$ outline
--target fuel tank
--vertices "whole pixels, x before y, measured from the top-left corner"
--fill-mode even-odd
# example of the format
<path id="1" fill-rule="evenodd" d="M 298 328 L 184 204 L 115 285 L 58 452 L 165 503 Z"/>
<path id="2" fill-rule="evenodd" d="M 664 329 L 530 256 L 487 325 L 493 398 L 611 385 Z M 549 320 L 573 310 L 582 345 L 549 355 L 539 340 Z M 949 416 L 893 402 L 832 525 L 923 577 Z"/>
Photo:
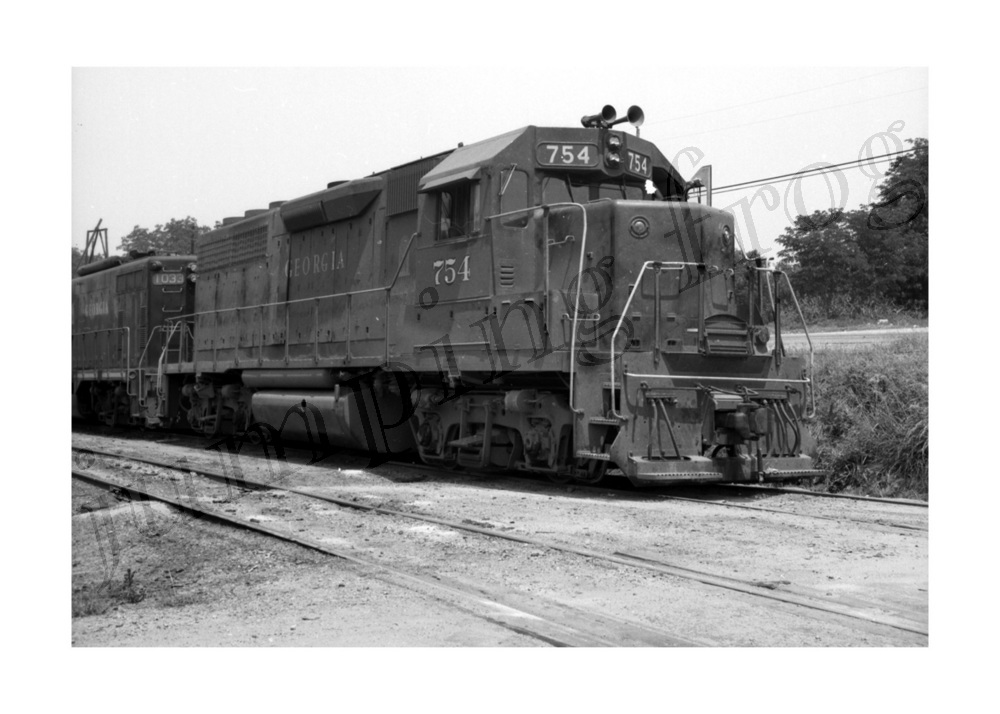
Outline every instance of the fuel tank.
<path id="1" fill-rule="evenodd" d="M 399 394 L 370 385 L 337 385 L 331 390 L 305 390 L 257 391 L 252 398 L 252 408 L 255 422 L 267 424 L 280 434 L 282 441 L 308 443 L 314 446 L 334 446 L 384 454 L 399 454 L 408 452 L 416 448 L 410 420 L 414 409 L 407 409 Z"/>

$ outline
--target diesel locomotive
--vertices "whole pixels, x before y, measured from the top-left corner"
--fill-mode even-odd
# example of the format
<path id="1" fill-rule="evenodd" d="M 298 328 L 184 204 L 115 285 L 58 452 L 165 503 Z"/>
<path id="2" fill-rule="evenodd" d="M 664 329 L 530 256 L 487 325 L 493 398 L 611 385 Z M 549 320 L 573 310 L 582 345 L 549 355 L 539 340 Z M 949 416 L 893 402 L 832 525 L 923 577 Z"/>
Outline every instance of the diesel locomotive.
<path id="1" fill-rule="evenodd" d="M 738 251 L 733 215 L 711 206 L 710 187 L 686 181 L 653 143 L 638 137 L 643 112 L 634 106 L 622 120 L 609 106 L 576 127 L 526 127 L 355 180 L 331 182 L 321 191 L 231 218 L 198 239 L 193 256 L 148 256 L 87 271 L 73 281 L 73 408 L 112 423 L 185 424 L 208 435 L 239 434 L 363 450 L 382 455 L 414 453 L 425 463 L 458 468 L 518 470 L 543 473 L 557 481 L 595 482 L 617 470 L 637 484 L 692 481 L 763 481 L 819 476 L 809 455 L 814 444 L 804 424 L 814 405 L 807 358 L 784 354 L 780 303 L 795 296 L 785 274 Z M 634 135 L 619 127 L 625 120 L 637 128 Z"/>

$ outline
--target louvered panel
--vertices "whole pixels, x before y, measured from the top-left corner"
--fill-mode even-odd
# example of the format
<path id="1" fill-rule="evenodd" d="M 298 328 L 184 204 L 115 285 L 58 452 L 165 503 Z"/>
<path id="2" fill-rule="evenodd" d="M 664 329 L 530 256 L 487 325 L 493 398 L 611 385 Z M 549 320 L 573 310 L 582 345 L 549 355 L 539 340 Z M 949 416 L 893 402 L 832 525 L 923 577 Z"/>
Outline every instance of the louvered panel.
<path id="1" fill-rule="evenodd" d="M 513 287 L 515 283 L 515 269 L 513 264 L 501 264 L 499 267 L 499 281 L 500 287 L 507 288 Z"/>
<path id="2" fill-rule="evenodd" d="M 387 215 L 391 216 L 417 209 L 417 190 L 420 179 L 443 159 L 441 157 L 433 157 L 392 170 L 389 174 L 387 185 Z"/>

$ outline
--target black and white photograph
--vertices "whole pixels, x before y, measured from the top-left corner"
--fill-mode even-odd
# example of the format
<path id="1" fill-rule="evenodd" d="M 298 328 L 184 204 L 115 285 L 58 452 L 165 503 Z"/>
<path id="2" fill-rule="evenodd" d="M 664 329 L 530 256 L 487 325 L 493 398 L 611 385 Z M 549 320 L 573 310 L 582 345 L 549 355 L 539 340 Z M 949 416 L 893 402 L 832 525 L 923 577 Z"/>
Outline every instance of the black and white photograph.
<path id="1" fill-rule="evenodd" d="M 193 681 L 276 667 L 258 699 L 246 689 L 230 705 L 292 708 L 279 691 L 296 678 L 312 693 L 326 676 L 352 689 L 352 711 L 386 690 L 380 710 L 421 702 L 440 708 L 598 708 L 666 704 L 674 678 L 679 709 L 730 708 L 777 687 L 776 709 L 917 706 L 919 690 L 893 691 L 947 661 L 980 616 L 982 557 L 958 547 L 957 535 L 985 546 L 976 513 L 993 495 L 964 490 L 990 478 L 983 452 L 991 392 L 966 383 L 988 363 L 971 355 L 983 349 L 988 300 L 961 293 L 991 262 L 979 248 L 991 218 L 973 219 L 981 195 L 941 186 L 986 186 L 963 174 L 953 142 L 981 134 L 982 113 L 969 107 L 967 133 L 946 116 L 963 90 L 918 39 L 931 17 L 900 18 L 896 41 L 890 10 L 798 14 L 782 6 L 730 16 L 707 7 L 523 5 L 438 21 L 461 4 L 310 11 L 294 2 L 286 8 L 250 5 L 237 17 L 208 6 L 200 17 L 186 5 L 115 47 L 96 15 L 24 84 L 51 89 L 53 108 L 37 112 L 47 160 L 57 172 L 49 188 L 25 171 L 22 190 L 41 195 L 23 210 L 33 237 L 17 286 L 47 258 L 46 297 L 32 310 L 24 289 L 11 338 L 21 344 L 17 403 L 41 388 L 55 418 L 44 430 L 32 416 L 18 463 L 41 474 L 71 516 L 45 517 L 45 561 L 53 579 L 36 598 L 61 660 L 80 664 L 80 680 L 121 660 L 133 693 L 189 660 Z M 55 351 L 32 350 L 43 324 Z M 932 122 L 937 205 L 930 208 Z M 22 490 L 17 510 L 40 507 Z M 38 567 L 25 552 L 12 568 Z M 930 336 L 933 271 L 935 339 Z"/>
<path id="2" fill-rule="evenodd" d="M 474 113 L 441 103 L 435 69 L 76 69 L 73 74 L 73 645 L 376 646 L 926 646 L 928 635 L 928 158 L 926 69 L 874 68 L 775 71 L 747 77 L 742 90 L 719 102 L 710 73 L 650 93 L 641 80 L 603 89 L 566 84 L 556 98 L 542 81 L 511 109 L 482 102 Z M 456 73 L 453 83 L 482 85 L 500 97 L 531 81 L 524 74 Z"/>

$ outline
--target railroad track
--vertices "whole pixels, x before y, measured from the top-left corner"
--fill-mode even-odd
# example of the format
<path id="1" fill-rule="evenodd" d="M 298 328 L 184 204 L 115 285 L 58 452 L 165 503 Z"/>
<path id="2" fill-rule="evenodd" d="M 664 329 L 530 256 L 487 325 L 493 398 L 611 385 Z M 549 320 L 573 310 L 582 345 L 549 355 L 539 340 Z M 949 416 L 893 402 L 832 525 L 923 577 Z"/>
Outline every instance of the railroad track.
<path id="1" fill-rule="evenodd" d="M 836 600 L 825 597 L 821 592 L 782 581 L 766 581 L 726 576 L 692 568 L 665 560 L 653 554 L 618 551 L 608 552 L 481 527 L 473 524 L 424 514 L 387 508 L 252 479 L 242 474 L 230 475 L 197 467 L 181 466 L 173 463 L 74 446 L 74 451 L 110 458 L 137 462 L 196 474 L 217 482 L 255 490 L 277 490 L 333 504 L 341 507 L 424 522 L 456 530 L 576 555 L 590 559 L 653 572 L 745 594 L 816 615 L 831 616 L 926 636 L 929 632 L 921 613 L 899 613 L 897 608 L 857 598 L 843 598 Z M 415 468 L 427 470 L 431 467 L 420 466 Z M 755 510 L 769 510 L 745 506 Z"/>
<path id="2" fill-rule="evenodd" d="M 598 494 L 613 493 L 630 497 L 698 503 L 705 505 L 786 515 L 802 518 L 839 522 L 855 523 L 891 531 L 929 531 L 925 526 L 900 523 L 880 518 L 864 519 L 841 516 L 830 516 L 745 504 L 719 501 L 709 498 L 701 498 L 664 493 L 660 490 L 629 487 L 622 488 L 609 485 L 591 485 L 576 483 L 561 485 L 542 478 L 519 478 L 504 474 L 463 470 L 462 475 L 487 479 L 495 483 L 508 478 L 519 484 L 531 483 L 540 491 L 564 494 L 568 491 Z M 745 492 L 765 496 L 771 492 L 809 495 L 813 493 L 805 489 L 787 489 L 721 484 L 710 484 L 703 487 L 709 489 L 746 488 Z M 402 462 L 388 462 L 397 468 L 440 475 L 441 470 L 432 466 Z M 898 500 L 857 497 L 858 500 L 875 501 L 895 505 Z M 902 505 L 916 505 L 924 502 L 902 501 Z M 819 494 L 834 496 L 839 494 Z"/>
<path id="3" fill-rule="evenodd" d="M 151 500 L 167 504 L 185 513 L 233 527 L 256 532 L 331 556 L 356 565 L 368 574 L 390 583 L 426 594 L 457 609 L 496 625 L 554 646 L 567 647 L 638 646 L 697 646 L 714 643 L 686 639 L 649 626 L 601 613 L 590 612 L 548 599 L 420 573 L 359 556 L 302 536 L 198 506 L 179 499 L 105 478 L 90 472 L 75 469 L 70 472 L 74 478 L 110 491 L 125 494 L 132 500 Z M 117 458 L 139 461 L 144 460 L 118 456 Z M 194 472 L 212 478 L 213 474 Z"/>
<path id="4" fill-rule="evenodd" d="M 765 512 L 802 518 L 851 523 L 896 531 L 908 531 L 927 532 L 929 528 L 919 525 L 906 524 L 880 518 L 869 519 L 813 514 L 754 505 L 719 501 L 712 499 L 663 493 L 662 489 L 639 489 L 632 487 L 620 488 L 609 484 L 594 486 L 580 483 L 558 484 L 532 474 L 508 474 L 493 472 L 479 472 L 467 469 L 455 474 L 449 472 L 449 478 L 462 477 L 484 478 L 498 484 L 502 479 L 510 479 L 518 484 L 529 483 L 534 484 L 536 488 L 547 489 L 554 493 L 564 493 L 570 488 L 578 492 L 623 494 L 632 497 L 640 495 L 644 498 L 693 502 L 717 507 Z M 837 494 L 792 487 L 746 485 L 742 484 L 706 484 L 703 489 L 727 490 L 756 495 L 791 494 L 807 497 L 854 500 L 867 502 L 927 508 L 928 502 L 904 499 L 883 498 L 849 494 Z M 401 469 L 438 475 L 442 473 L 442 469 L 424 464 L 401 461 L 389 461 L 385 464 Z M 176 440 L 193 445 L 203 445 L 203 439 L 189 439 L 187 434 L 180 434 Z"/>
<path id="5" fill-rule="evenodd" d="M 742 503 L 733 503 L 726 501 L 719 501 L 709 498 L 697 498 L 690 496 L 680 496 L 665 493 L 661 491 L 618 488 L 610 486 L 589 486 L 585 484 L 571 484 L 573 490 L 596 493 L 612 493 L 634 495 L 639 494 L 645 497 L 668 501 L 685 501 L 691 503 L 700 503 L 704 505 L 780 514 L 800 518 L 813 518 L 818 520 L 853 523 L 892 530 L 915 531 L 927 531 L 926 527 L 878 519 L 873 520 L 843 516 L 828 516 L 812 513 L 804 513 L 777 508 L 770 508 Z M 769 489 L 750 486 L 748 488 L 765 495 Z M 713 484 L 705 488 L 729 488 L 730 484 Z M 800 493 L 800 490 L 791 491 L 783 490 L 778 493 Z M 561 487 L 553 485 L 558 491 Z M 808 494 L 803 488 L 801 492 Z"/>
<path id="6" fill-rule="evenodd" d="M 910 506 L 917 508 L 928 508 L 929 502 L 919 500 L 876 497 L 853 494 L 823 492 L 793 487 L 763 486 L 743 484 L 717 484 L 716 488 L 750 491 L 765 493 L 782 493 L 824 498 L 845 499 L 888 504 Z"/>

